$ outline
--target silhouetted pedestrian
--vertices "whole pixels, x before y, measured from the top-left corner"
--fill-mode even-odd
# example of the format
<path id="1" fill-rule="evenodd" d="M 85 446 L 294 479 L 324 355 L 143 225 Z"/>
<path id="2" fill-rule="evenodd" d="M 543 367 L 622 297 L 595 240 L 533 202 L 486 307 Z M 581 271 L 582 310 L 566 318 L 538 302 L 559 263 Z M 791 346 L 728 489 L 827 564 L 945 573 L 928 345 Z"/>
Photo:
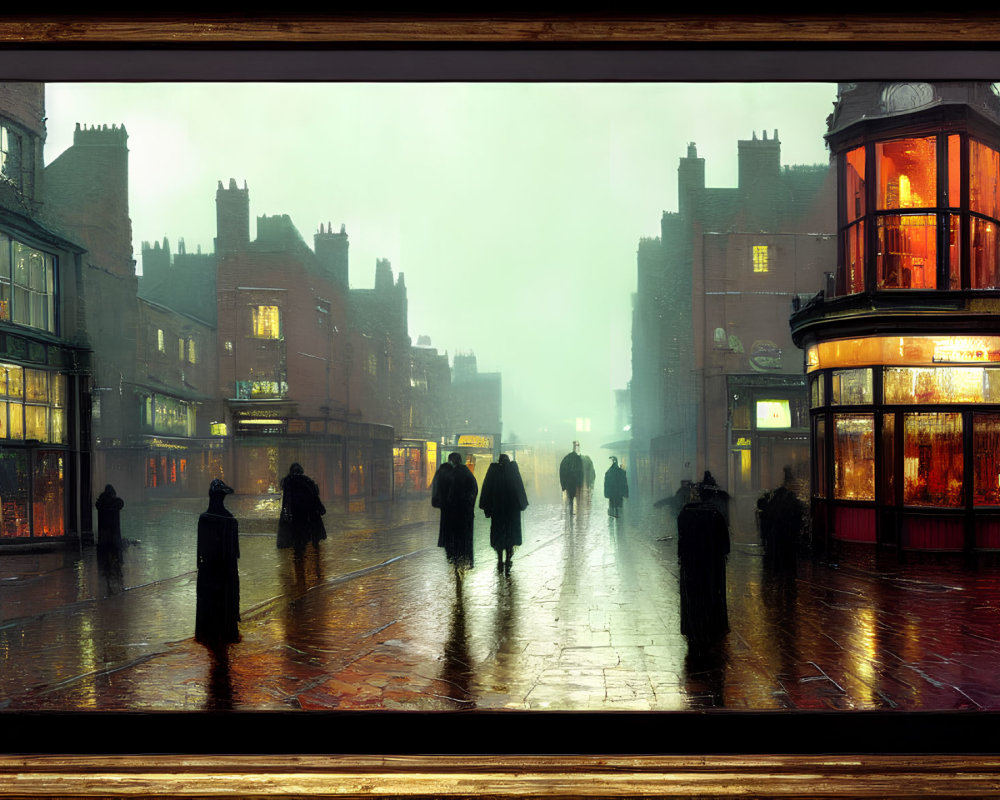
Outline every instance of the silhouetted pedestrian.
<path id="1" fill-rule="evenodd" d="M 120 513 L 124 506 L 124 501 L 118 497 L 114 488 L 111 484 L 107 484 L 95 503 L 97 511 L 98 533 L 98 550 L 107 553 L 120 553 L 123 547 L 123 542 L 121 532 Z"/>
<path id="2" fill-rule="evenodd" d="M 698 494 L 701 499 L 712 503 L 722 514 L 728 527 L 730 520 L 730 495 L 718 485 L 717 481 L 710 471 L 706 470 L 704 473 L 703 479 L 696 487 Z"/>
<path id="3" fill-rule="evenodd" d="M 289 468 L 289 473 L 281 480 L 282 502 L 277 541 L 277 548 L 293 547 L 297 553 L 302 553 L 310 542 L 317 548 L 319 541 L 328 538 L 322 518 L 326 510 L 320 498 L 318 486 L 312 479 L 305 475 L 303 467 L 298 463 L 292 463 Z"/>
<path id="4" fill-rule="evenodd" d="M 604 478 L 604 496 L 609 500 L 609 516 L 618 517 L 622 507 L 623 499 L 628 497 L 628 489 L 626 471 L 619 466 L 617 458 L 612 455 L 611 459 L 612 463 L 606 472 Z"/>
<path id="5" fill-rule="evenodd" d="M 765 566 L 778 572 L 792 573 L 796 571 L 799 544 L 806 516 L 806 506 L 796 493 L 794 477 L 791 468 L 786 466 L 782 485 L 762 496 L 758 502 L 761 540 L 764 548 Z"/>
<path id="6" fill-rule="evenodd" d="M 573 514 L 573 503 L 583 484 L 584 478 L 583 462 L 579 450 L 579 442 L 574 442 L 572 451 L 563 458 L 560 464 L 559 473 L 561 489 L 566 492 L 569 506 L 569 513 Z"/>
<path id="7" fill-rule="evenodd" d="M 479 506 L 491 521 L 490 534 L 490 544 L 497 554 L 497 570 L 509 574 L 514 548 L 522 544 L 521 512 L 529 505 L 517 462 L 511 461 L 507 454 L 502 454 L 496 463 L 490 465 L 484 478 Z"/>
<path id="8" fill-rule="evenodd" d="M 438 545 L 444 548 L 447 560 L 455 569 L 456 579 L 460 583 L 465 571 L 473 567 L 473 534 L 475 505 L 478 492 L 478 484 L 473 474 L 464 463 L 460 453 L 454 452 L 448 456 L 448 460 L 440 465 L 432 481 L 432 505 L 441 510 Z"/>
<path id="9" fill-rule="evenodd" d="M 697 650 L 704 649 L 719 641 L 729 630 L 726 594 L 726 561 L 730 548 L 728 527 L 722 514 L 712 502 L 694 493 L 678 517 L 678 557 L 680 569 L 680 613 L 681 633 L 687 638 L 690 648 Z"/>
<path id="10" fill-rule="evenodd" d="M 240 556 L 237 521 L 224 505 L 225 496 L 234 490 L 217 478 L 210 484 L 208 509 L 199 516 L 197 546 L 196 620 L 195 635 L 196 640 L 211 647 L 215 647 L 239 641 L 239 579 L 237 562 Z"/>

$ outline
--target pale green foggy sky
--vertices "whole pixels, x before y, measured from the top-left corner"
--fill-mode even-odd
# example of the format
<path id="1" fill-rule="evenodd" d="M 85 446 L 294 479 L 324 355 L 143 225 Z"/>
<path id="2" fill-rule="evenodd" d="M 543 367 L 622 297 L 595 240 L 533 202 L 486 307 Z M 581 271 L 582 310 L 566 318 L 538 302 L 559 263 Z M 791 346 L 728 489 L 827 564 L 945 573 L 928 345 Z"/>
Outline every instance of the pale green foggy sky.
<path id="1" fill-rule="evenodd" d="M 504 435 L 535 441 L 539 430 L 579 416 L 592 418 L 594 432 L 584 449 L 622 436 L 611 429 L 612 390 L 625 387 L 631 374 L 630 297 L 636 285 L 636 248 L 641 237 L 658 236 L 661 213 L 677 208 L 676 169 L 690 141 L 705 159 L 708 186 L 736 186 L 737 141 L 779 130 L 783 164 L 827 163 L 823 132 L 837 92 L 834 84 L 798 83 L 49 83 L 46 90 L 47 164 L 70 146 L 75 125 L 126 125 L 130 155 L 130 203 L 136 261 L 143 241 L 184 239 L 189 252 L 213 250 L 216 184 L 234 179 L 249 186 L 252 238 L 258 215 L 288 214 L 308 244 L 321 223 L 345 224 L 350 238 L 351 286 L 372 287 L 376 258 L 389 258 L 395 273 L 404 272 L 409 296 L 410 337 L 428 335 L 439 351 L 476 353 L 480 370 L 503 372 Z"/>

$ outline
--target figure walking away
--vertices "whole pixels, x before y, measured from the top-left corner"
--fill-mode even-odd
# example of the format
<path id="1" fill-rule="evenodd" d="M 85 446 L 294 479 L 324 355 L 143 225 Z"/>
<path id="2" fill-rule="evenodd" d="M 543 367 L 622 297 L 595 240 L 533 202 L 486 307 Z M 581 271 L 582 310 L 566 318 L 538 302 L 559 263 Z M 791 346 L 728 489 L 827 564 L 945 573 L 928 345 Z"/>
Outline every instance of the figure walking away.
<path id="1" fill-rule="evenodd" d="M 710 471 L 706 470 L 704 473 L 703 479 L 696 487 L 699 497 L 703 500 L 711 503 L 718 509 L 725 519 L 727 526 L 730 524 L 730 495 L 718 485 L 717 481 Z"/>
<path id="2" fill-rule="evenodd" d="M 233 493 L 233 489 L 217 478 L 210 484 L 208 509 L 200 515 L 198 523 L 197 544 L 196 616 L 195 639 L 212 648 L 239 641 L 239 580 L 237 562 L 239 558 L 238 522 L 224 505 L 225 496 Z"/>
<path id="3" fill-rule="evenodd" d="M 465 571 L 473 567 L 473 532 L 475 507 L 479 486 L 473 474 L 464 463 L 460 453 L 454 452 L 448 456 L 447 461 L 441 464 L 432 481 L 432 505 L 441 510 L 438 545 L 444 548 L 448 563 L 454 567 L 457 585 L 460 585 Z"/>
<path id="4" fill-rule="evenodd" d="M 777 572 L 792 574 L 796 573 L 798 549 L 806 517 L 806 507 L 802 500 L 797 496 L 794 478 L 791 467 L 785 466 L 783 484 L 762 496 L 758 501 L 761 540 L 764 547 L 764 562 L 767 567 Z"/>
<path id="5" fill-rule="evenodd" d="M 582 458 L 579 452 L 579 442 L 574 441 L 573 450 L 564 457 L 560 464 L 559 473 L 561 489 L 566 492 L 568 501 L 569 513 L 573 513 L 574 500 L 583 485 L 584 475 Z"/>
<path id="6" fill-rule="evenodd" d="M 703 651 L 719 641 L 729 630 L 726 594 L 726 561 L 730 548 L 729 530 L 723 515 L 711 500 L 694 492 L 678 517 L 678 557 L 680 569 L 680 613 L 681 633 L 685 636 L 692 651 Z"/>
<path id="7" fill-rule="evenodd" d="M 124 506 L 124 501 L 118 497 L 114 488 L 111 484 L 107 484 L 95 503 L 97 511 L 98 531 L 98 551 L 108 553 L 120 553 L 123 546 L 120 521 L 120 513 Z"/>
<path id="8" fill-rule="evenodd" d="M 619 517 L 624 499 L 628 497 L 628 489 L 626 471 L 619 466 L 617 458 L 613 456 L 611 458 L 612 464 L 606 472 L 604 479 L 604 496 L 609 500 L 609 515 L 613 517 Z"/>
<path id="9" fill-rule="evenodd" d="M 501 454 L 497 462 L 490 465 L 484 479 L 479 505 L 491 522 L 490 533 L 490 544 L 497 554 L 497 570 L 506 574 L 510 573 L 514 548 L 522 544 L 521 512 L 529 505 L 517 462 L 511 460 L 507 454 Z"/>
<path id="10" fill-rule="evenodd" d="M 289 473 L 281 480 L 282 502 L 277 541 L 277 548 L 294 547 L 296 553 L 302 553 L 310 542 L 317 548 L 319 541 L 328 538 L 322 518 L 326 510 L 320 498 L 317 484 L 305 474 L 302 466 L 298 462 L 290 464 Z"/>

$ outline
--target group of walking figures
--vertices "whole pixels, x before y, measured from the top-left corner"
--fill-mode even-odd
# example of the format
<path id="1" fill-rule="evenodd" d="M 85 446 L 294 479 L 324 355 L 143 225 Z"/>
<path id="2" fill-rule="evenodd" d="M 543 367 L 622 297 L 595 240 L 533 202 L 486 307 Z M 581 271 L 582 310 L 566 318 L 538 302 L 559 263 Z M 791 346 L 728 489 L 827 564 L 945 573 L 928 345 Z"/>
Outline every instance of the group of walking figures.
<path id="1" fill-rule="evenodd" d="M 561 490 L 566 493 L 569 513 L 573 514 L 575 498 L 592 488 L 596 476 L 591 459 L 579 453 L 579 442 L 574 442 L 572 451 L 564 456 L 560 463 L 559 474 Z M 626 471 L 619 465 L 617 457 L 611 456 L 611 465 L 604 475 L 604 496 L 609 502 L 608 515 L 615 518 L 620 516 L 624 499 L 628 497 L 628 487 Z"/>
<path id="2" fill-rule="evenodd" d="M 501 454 L 497 462 L 491 463 L 483 480 L 482 493 L 473 473 L 464 462 L 460 453 L 454 452 L 439 467 L 432 480 L 431 499 L 433 507 L 440 509 L 438 546 L 443 548 L 448 562 L 454 568 L 457 582 L 461 582 L 464 573 L 474 566 L 473 530 L 477 495 L 479 499 L 479 507 L 490 521 L 490 544 L 497 556 L 497 570 L 506 574 L 510 573 L 514 549 L 523 542 L 521 514 L 529 505 L 518 465 L 505 454 Z"/>
<path id="3" fill-rule="evenodd" d="M 706 471 L 702 481 L 696 484 L 685 482 L 678 494 L 687 496 L 677 518 L 681 634 L 687 638 L 690 650 L 703 652 L 718 644 L 729 631 L 728 611 L 726 597 L 726 564 L 730 549 L 730 524 L 729 495 L 720 487 L 710 471 Z M 797 494 L 792 471 L 786 466 L 782 485 L 761 495 L 757 504 L 757 516 L 764 553 L 764 565 L 770 574 L 794 576 L 805 517 L 805 505 Z"/>

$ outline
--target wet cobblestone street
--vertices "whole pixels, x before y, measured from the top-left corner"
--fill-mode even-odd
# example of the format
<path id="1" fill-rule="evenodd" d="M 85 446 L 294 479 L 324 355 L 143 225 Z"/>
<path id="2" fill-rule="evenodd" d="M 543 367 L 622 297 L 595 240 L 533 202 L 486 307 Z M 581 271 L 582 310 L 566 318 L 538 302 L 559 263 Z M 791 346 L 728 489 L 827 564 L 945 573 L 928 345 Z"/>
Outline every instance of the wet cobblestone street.
<path id="1" fill-rule="evenodd" d="M 437 514 L 425 500 L 329 517 L 329 539 L 300 559 L 274 547 L 272 500 L 239 499 L 231 507 L 241 521 L 241 641 L 219 657 L 193 641 L 195 525 L 202 501 L 184 501 L 126 510 L 123 535 L 139 541 L 126 548 L 120 576 L 100 571 L 92 547 L 70 552 L 4 554 L 0 575 L 0 707 L 7 710 L 391 709 L 670 710 L 699 709 L 1000 709 L 1000 567 L 972 569 L 934 559 L 904 566 L 861 559 L 834 565 L 803 559 L 794 580 L 768 576 L 756 541 L 735 539 L 728 566 L 730 633 L 718 652 L 693 660 L 679 631 L 675 526 L 667 511 L 641 516 L 627 505 L 622 519 L 610 519 L 598 498 L 571 517 L 560 504 L 533 503 L 524 514 L 525 545 L 517 550 L 509 577 L 497 572 L 484 518 L 476 516 L 476 567 L 458 587 L 437 544 Z"/>

